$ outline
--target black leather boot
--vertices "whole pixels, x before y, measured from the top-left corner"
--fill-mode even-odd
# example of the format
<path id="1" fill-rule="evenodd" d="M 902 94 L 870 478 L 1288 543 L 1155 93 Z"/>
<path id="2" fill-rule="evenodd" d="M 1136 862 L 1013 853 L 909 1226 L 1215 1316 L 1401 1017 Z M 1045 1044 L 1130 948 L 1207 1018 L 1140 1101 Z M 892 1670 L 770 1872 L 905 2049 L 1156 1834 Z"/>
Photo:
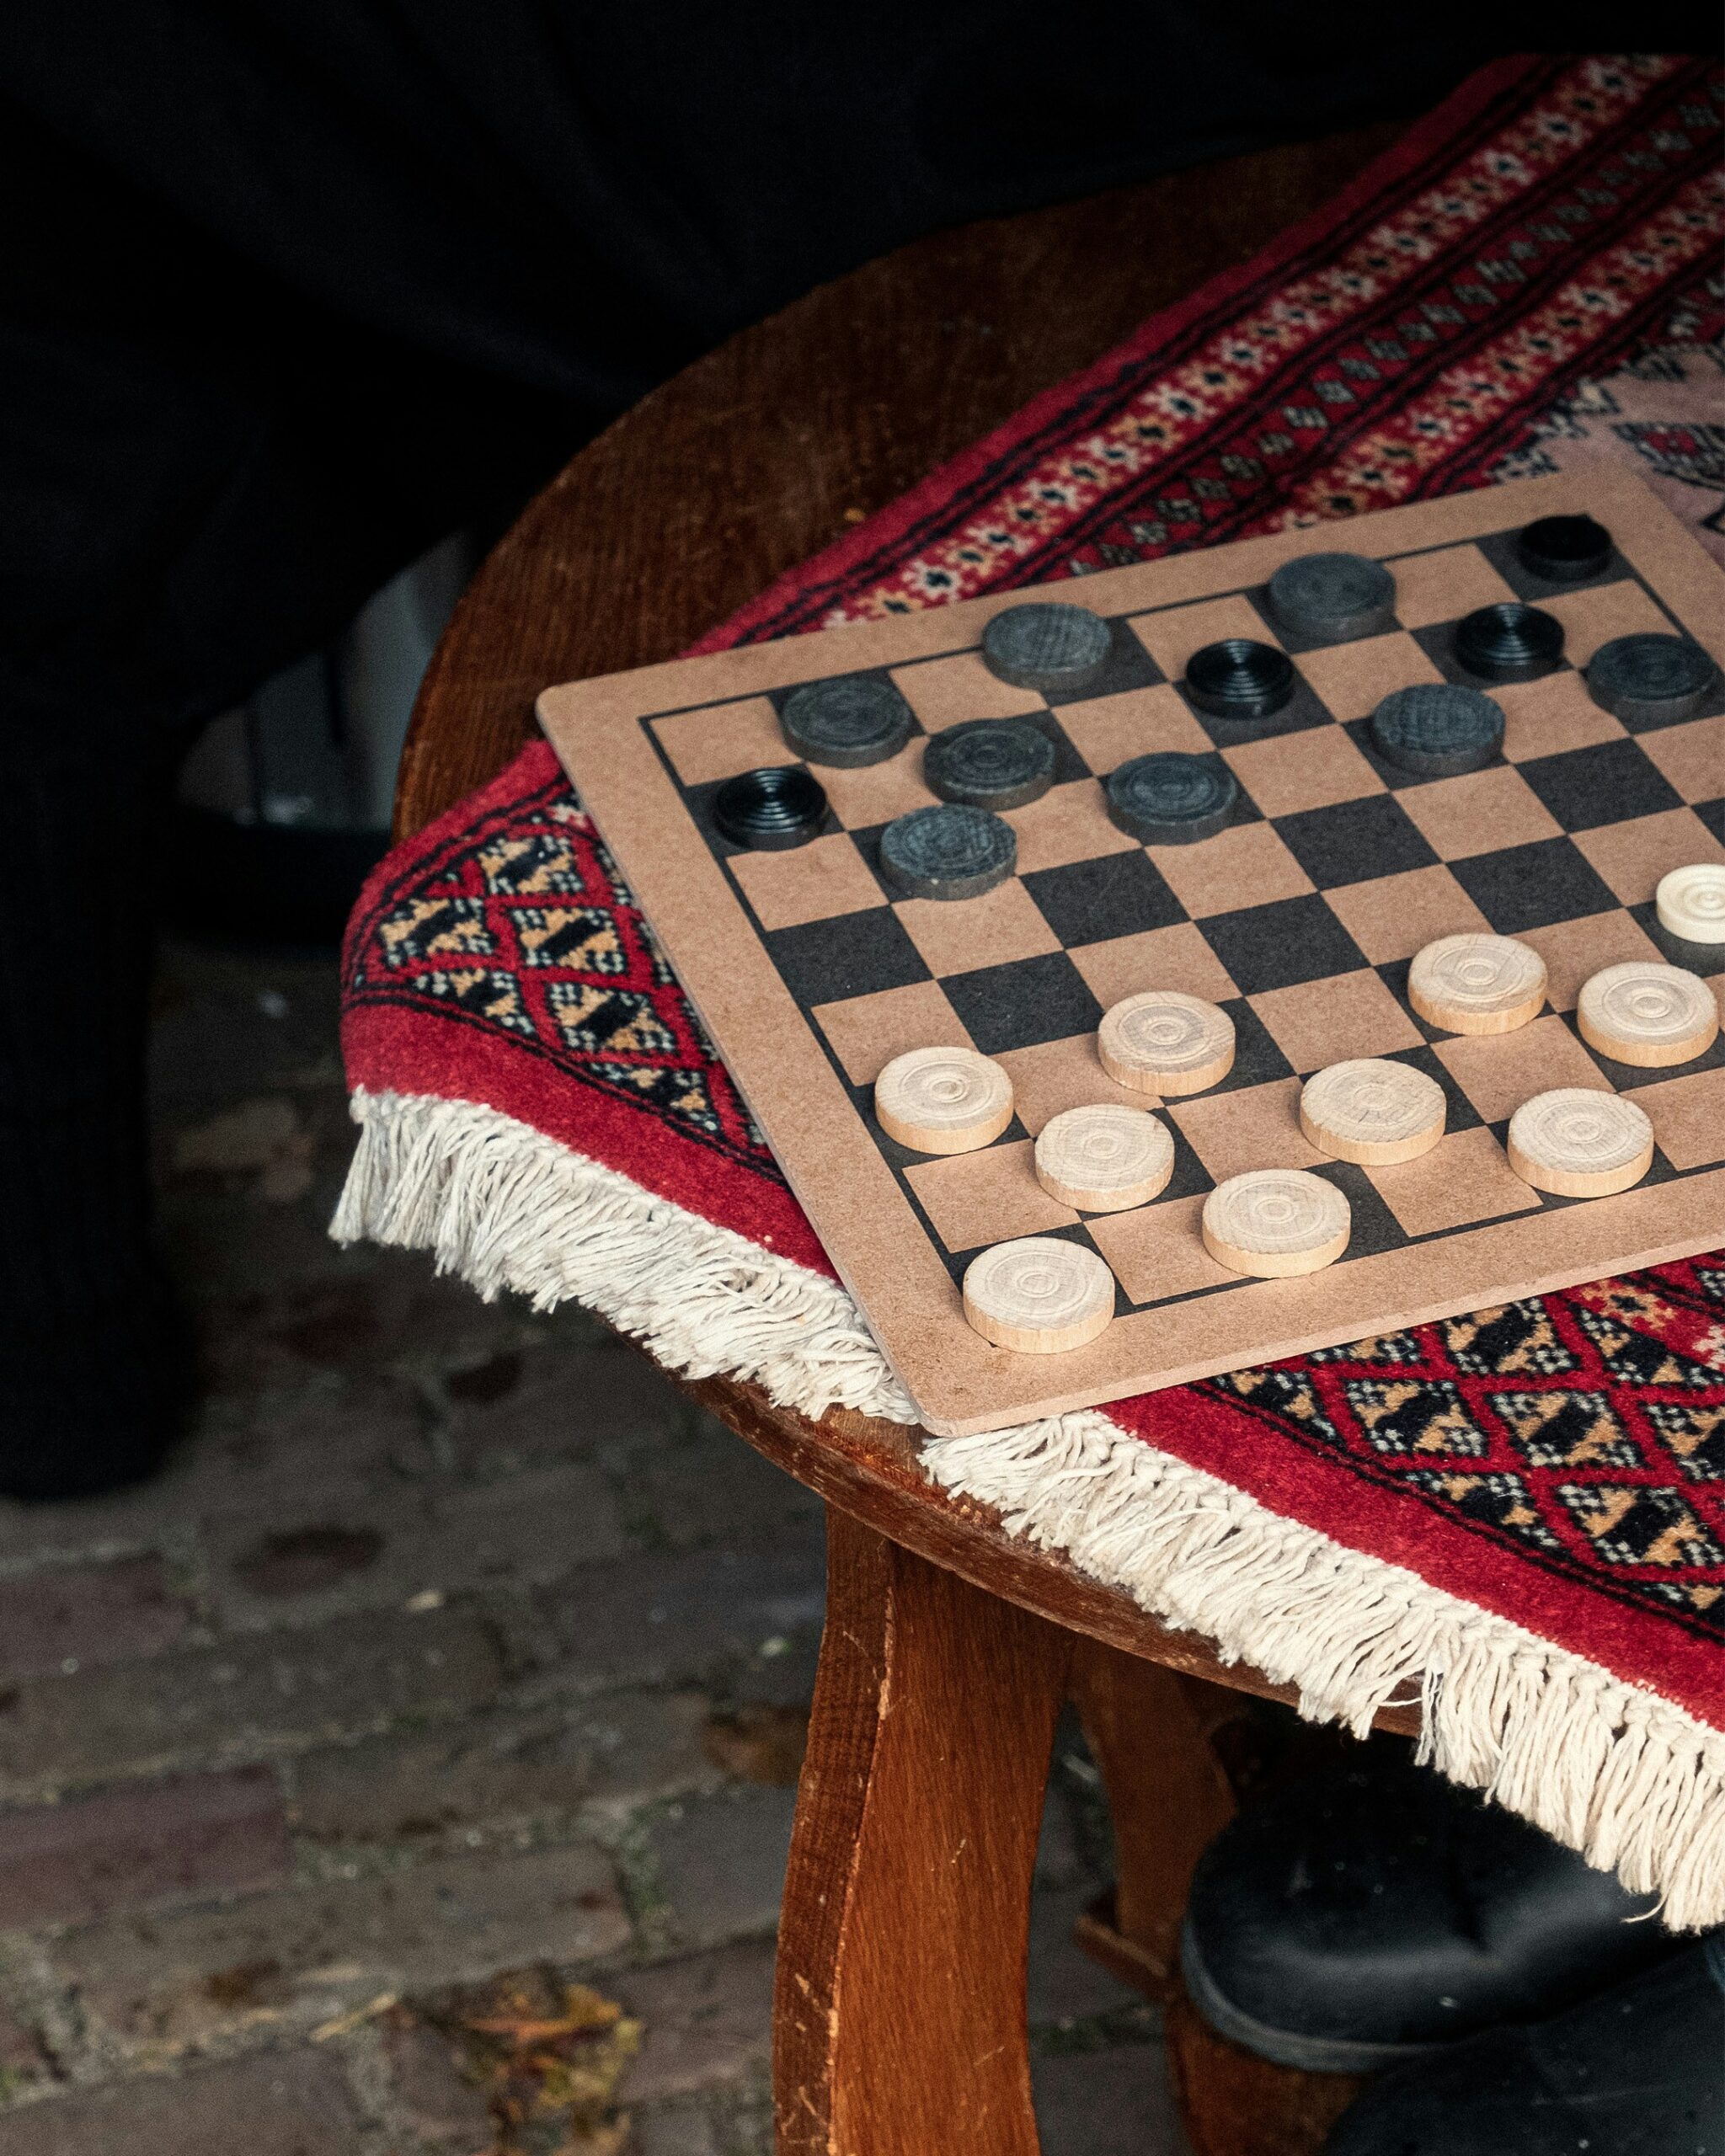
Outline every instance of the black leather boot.
<path id="1" fill-rule="evenodd" d="M 1653 1906 L 1525 1822 L 1397 1757 L 1365 1753 L 1358 1766 L 1308 1780 L 1244 1812 L 1211 1844 L 1195 1873 L 1181 1947 L 1186 1987 L 1198 2012 L 1222 2036 L 1273 2062 L 1312 2072 L 1375 2072 L 1498 2025 L 1541 2020 L 1677 1951 L 1680 1945 L 1651 1914 Z"/>
<path id="2" fill-rule="evenodd" d="M 1722 2156 L 1725 2137 L 1725 1937 L 1717 1935 L 1561 2015 L 1534 2025 L 1493 2030 L 1390 2075 L 1367 2089 L 1332 2130 L 1324 2156 Z"/>

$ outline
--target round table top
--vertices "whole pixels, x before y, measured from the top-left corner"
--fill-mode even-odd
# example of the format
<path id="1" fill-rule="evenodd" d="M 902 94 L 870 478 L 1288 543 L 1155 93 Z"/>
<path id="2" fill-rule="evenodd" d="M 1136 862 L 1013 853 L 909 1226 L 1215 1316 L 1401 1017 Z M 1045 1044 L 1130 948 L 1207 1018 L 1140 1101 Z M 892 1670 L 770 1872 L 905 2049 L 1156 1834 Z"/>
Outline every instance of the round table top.
<path id="1" fill-rule="evenodd" d="M 548 684 L 666 659 L 790 568 L 1210 276 L 1243 259 L 1335 192 L 1400 132 L 1386 124 L 1193 168 L 1097 197 L 930 236 L 852 272 L 734 338 L 650 394 L 573 458 L 499 542 L 462 598 L 426 672 L 397 784 L 396 830 L 404 838 L 501 769 L 533 732 L 533 698 Z M 714 1378 L 681 1388 L 829 1502 L 922 1556 L 1054 1620 L 1147 1657 L 1267 1696 L 1291 1696 L 1256 1671 L 1221 1662 L 1202 1638 L 1164 1627 L 1127 1596 L 1001 1529 L 990 1508 L 941 1491 L 920 1471 L 911 1436 L 899 1426 L 836 1410 L 815 1422 L 775 1406 L 750 1385 Z M 1413 1705 L 1385 1710 L 1384 1726 L 1417 1728 Z"/>

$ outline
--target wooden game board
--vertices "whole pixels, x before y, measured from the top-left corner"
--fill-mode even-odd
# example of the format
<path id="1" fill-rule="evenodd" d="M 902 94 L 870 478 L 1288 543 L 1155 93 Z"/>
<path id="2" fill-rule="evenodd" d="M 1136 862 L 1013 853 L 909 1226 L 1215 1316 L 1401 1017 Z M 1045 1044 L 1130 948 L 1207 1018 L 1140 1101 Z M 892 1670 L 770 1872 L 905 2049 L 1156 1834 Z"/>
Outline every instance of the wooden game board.
<path id="1" fill-rule="evenodd" d="M 1724 856 L 1725 696 L 1684 723 L 1633 732 L 1592 703 L 1578 669 L 1607 638 L 1677 624 L 1725 662 L 1725 576 L 1632 476 L 1599 472 L 1521 483 L 1046 586 L 1112 618 L 1115 648 L 1107 679 L 1056 708 L 991 676 L 976 653 L 983 623 L 1026 590 L 548 690 L 543 724 L 839 1271 L 932 1431 L 980 1431 L 1494 1304 L 1706 1248 L 1725 1232 L 1725 1048 L 1676 1071 L 1606 1065 L 1581 1044 L 1573 1012 L 1582 979 L 1616 960 L 1662 956 L 1725 985 L 1725 948 L 1675 943 L 1654 920 L 1653 889 L 1668 867 Z M 921 739 L 884 765 L 818 771 L 833 809 L 830 832 L 793 851 L 740 853 L 716 834 L 710 807 L 718 783 L 744 769 L 789 760 L 774 700 L 802 681 L 871 668 L 889 673 L 927 734 L 972 718 L 1029 714 L 1052 732 L 1060 756 L 1053 791 L 1008 816 L 1018 837 L 1017 876 L 983 899 L 943 904 L 894 898 L 872 865 L 884 823 L 932 799 L 920 779 Z M 1153 984 L 1214 998 L 1235 1018 L 1239 1054 L 1222 1086 L 1164 1107 L 1177 1144 L 1174 1180 L 1148 1208 L 1083 1219 L 1044 1193 L 1030 1166 L 1033 1137 L 1054 1113 L 1085 1101 L 1158 1102 L 1114 1086 L 1096 1060 L 1093 1027 L 1109 1003 Z M 1453 675 L 1453 624 L 1474 606 L 1515 595 L 1538 600 L 1566 624 L 1568 664 L 1543 679 L 1493 689 L 1509 718 L 1503 760 L 1464 777 L 1420 781 L 1375 759 L 1364 723 L 1388 691 Z M 963 1320 L 958 1282 L 980 1246 L 1045 1232 L 1099 1251 L 1119 1282 L 1117 1319 L 1097 1342 L 1063 1356 L 1019 1355 L 989 1346 Z M 1310 1166 L 1346 1191 L 1354 1227 L 1345 1258 L 1309 1278 L 1256 1282 L 1224 1272 L 1204 1251 L 1197 1225 L 1204 1193 L 1227 1175 L 1267 1164 Z M 1512 1109 L 1539 1090 L 1600 1083 L 1632 1093 L 1653 1118 L 1659 1151 L 1643 1185 L 1602 1201 L 1543 1198 L 1510 1172 L 1502 1139 Z M 1395 1056 L 1437 1077 L 1450 1104 L 1446 1137 L 1422 1160 L 1371 1170 L 1329 1161 L 1305 1143 L 1295 1116 L 1301 1077 L 1356 1055 Z M 980 1153 L 924 1160 L 887 1140 L 871 1116 L 871 1083 L 886 1059 L 911 1046 L 969 1041 L 1011 1071 L 1019 1113 L 1001 1139 Z M 1550 966 L 1549 1008 L 1520 1032 L 1486 1038 L 1442 1035 L 1412 1015 L 1404 992 L 1409 958 L 1435 936 L 1481 926 L 1525 937 Z M 1156 747 L 1220 753 L 1242 783 L 1236 824 L 1199 845 L 1143 847 L 1107 819 L 1097 775 Z M 1294 554 L 1343 546 L 1391 563 L 1400 627 L 1359 643 L 1314 647 L 1279 632 L 1259 603 L 1271 570 Z M 1193 650 L 1236 633 L 1284 644 L 1302 681 L 1292 707 L 1252 727 L 1197 716 L 1178 686 Z M 1546 586 L 1520 567 L 1510 542 L 1534 517 L 1586 509 L 1612 530 L 1619 552 L 1589 586 Z"/>

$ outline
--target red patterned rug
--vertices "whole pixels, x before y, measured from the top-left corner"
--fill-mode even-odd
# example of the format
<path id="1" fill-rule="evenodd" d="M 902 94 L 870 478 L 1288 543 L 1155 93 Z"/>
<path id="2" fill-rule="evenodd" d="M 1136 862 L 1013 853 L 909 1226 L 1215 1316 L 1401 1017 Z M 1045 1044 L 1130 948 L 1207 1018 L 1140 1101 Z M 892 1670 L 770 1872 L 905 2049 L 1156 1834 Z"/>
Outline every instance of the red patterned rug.
<path id="1" fill-rule="evenodd" d="M 1666 1900 L 1676 1923 L 1725 1922 L 1725 1258 L 1678 1264 L 1024 1429 L 925 1444 L 930 1474 L 1002 1508 L 1010 1523 L 1300 1688 L 1309 1709 L 1362 1725 L 1400 1686 L 1423 1684 L 1429 1754 Z M 1520 476 L 1595 454 L 1627 457 L 1724 553 L 1725 424 L 1717 71 L 1699 61 L 1537 59 L 1502 64 L 1478 77 L 1319 216 L 1168 313 L 745 608 L 702 648 L 762 639 Z M 383 863 L 355 911 L 346 954 L 346 1052 L 363 1137 L 336 1231 L 428 1247 L 481 1288 L 587 1299 L 679 1370 L 735 1370 L 810 1413 L 837 1402 L 907 1419 L 909 1412 L 547 748 L 539 747 Z"/>

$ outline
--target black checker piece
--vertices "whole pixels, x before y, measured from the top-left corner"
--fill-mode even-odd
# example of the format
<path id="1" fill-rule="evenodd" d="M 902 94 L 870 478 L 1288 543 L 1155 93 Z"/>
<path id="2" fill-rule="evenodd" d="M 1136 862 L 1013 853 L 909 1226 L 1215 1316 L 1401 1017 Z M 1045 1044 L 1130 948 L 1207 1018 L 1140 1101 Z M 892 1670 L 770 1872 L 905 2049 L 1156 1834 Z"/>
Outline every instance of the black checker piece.
<path id="1" fill-rule="evenodd" d="M 1681 798 L 1633 739 L 1618 739 L 1522 763 L 1519 774 L 1565 831 L 1585 830 L 1681 807 Z"/>
<path id="2" fill-rule="evenodd" d="M 1513 936 L 1528 929 L 1616 910 L 1620 902 L 1570 839 L 1559 836 L 1452 862 L 1449 869 L 1482 912 L 1492 931 Z"/>
<path id="3" fill-rule="evenodd" d="M 1046 793 L 1055 776 L 1056 746 L 1049 735 L 1033 724 L 1007 719 L 975 721 L 953 726 L 931 738 L 923 755 L 922 774 L 926 783 L 941 801 L 998 811 L 1023 806 Z"/>
<path id="4" fill-rule="evenodd" d="M 1668 724 L 1690 718 L 1699 711 L 1715 686 L 1717 671 L 1710 655 L 1691 640 L 1680 636 L 1643 632 L 1616 638 L 1599 647 L 1585 670 L 1592 700 L 1631 727 Z"/>
<path id="5" fill-rule="evenodd" d="M 1005 882 L 1015 871 L 1017 854 L 1016 834 L 996 814 L 975 807 L 943 803 L 911 811 L 888 824 L 880 839 L 880 867 L 889 883 L 905 896 L 955 901 L 979 896 Z"/>
<path id="6" fill-rule="evenodd" d="M 903 748 L 915 728 L 914 716 L 905 699 L 890 681 L 867 675 L 852 675 L 803 685 L 786 697 L 780 716 L 781 728 L 793 750 L 810 762 L 855 769 L 885 760 Z"/>
<path id="7" fill-rule="evenodd" d="M 1463 617 L 1455 632 L 1455 652 L 1461 665 L 1477 677 L 1495 683 L 1529 680 L 1550 672 L 1562 661 L 1565 639 L 1562 624 L 1549 612 L 1522 602 L 1503 602 L 1480 608 Z"/>
<path id="8" fill-rule="evenodd" d="M 1238 782 L 1231 771 L 1217 758 L 1174 751 L 1158 751 L 1130 760 L 1111 773 L 1104 783 L 1108 814 L 1116 826 L 1143 843 L 1189 843 L 1214 835 L 1228 824 L 1239 796 Z"/>
<path id="9" fill-rule="evenodd" d="M 1272 611 L 1283 624 L 1300 635 L 1331 642 L 1350 641 L 1394 628 L 1395 583 L 1391 572 L 1377 561 L 1349 552 L 1326 552 L 1303 556 L 1284 564 L 1271 576 L 1268 592 Z"/>
<path id="10" fill-rule="evenodd" d="M 1528 525 L 1517 536 L 1516 551 L 1525 568 L 1546 582 L 1563 584 L 1584 582 L 1602 574 L 1610 563 L 1614 543 L 1608 530 L 1586 514 L 1545 517 Z"/>
<path id="11" fill-rule="evenodd" d="M 1280 711 L 1290 702 L 1295 690 L 1295 670 L 1285 653 L 1253 639 L 1234 638 L 1205 646 L 1192 656 L 1186 669 L 1185 688 L 1191 704 L 1207 715 L 1242 721 L 1260 720 Z"/>
<path id="12" fill-rule="evenodd" d="M 787 850 L 805 843 L 819 834 L 826 817 L 828 804 L 825 790 L 809 772 L 795 765 L 759 768 L 734 776 L 721 786 L 713 798 L 713 818 L 721 835 L 733 845 L 755 851 Z"/>
<path id="13" fill-rule="evenodd" d="M 1506 725 L 1501 707 L 1482 692 L 1452 683 L 1418 684 L 1393 691 L 1377 705 L 1370 722 L 1373 743 L 1381 755 L 1401 769 L 1424 777 L 1450 776 L 1477 770 L 1493 760 L 1501 750 Z"/>
<path id="14" fill-rule="evenodd" d="M 1034 690 L 1055 700 L 1062 693 L 1088 686 L 1108 665 L 1114 640 L 1108 622 L 1086 607 L 1063 602 L 1036 602 L 1011 607 L 991 618 L 982 633 L 980 649 L 985 664 L 996 676 L 1016 686 Z"/>

